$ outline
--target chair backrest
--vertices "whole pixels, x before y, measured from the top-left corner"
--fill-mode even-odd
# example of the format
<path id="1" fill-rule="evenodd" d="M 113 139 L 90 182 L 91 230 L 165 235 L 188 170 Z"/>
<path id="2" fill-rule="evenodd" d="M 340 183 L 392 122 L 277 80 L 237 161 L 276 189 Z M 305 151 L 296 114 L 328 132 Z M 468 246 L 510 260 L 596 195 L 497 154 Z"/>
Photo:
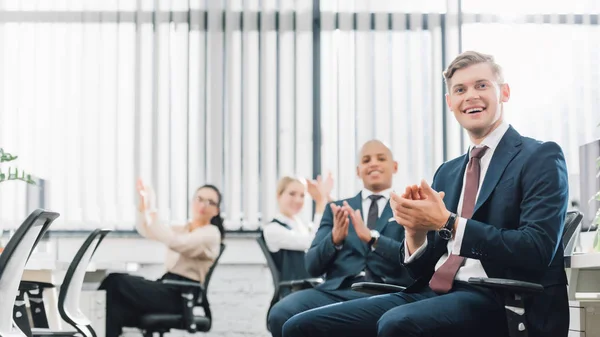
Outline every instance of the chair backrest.
<path id="1" fill-rule="evenodd" d="M 267 262 L 268 267 L 271 273 L 274 286 L 276 290 L 280 282 L 279 277 L 280 279 L 280 272 L 277 267 L 275 263 L 267 246 L 263 236 L 262 235 L 256 238 L 257 242 L 263 253 Z"/>
<path id="2" fill-rule="evenodd" d="M 204 290 L 201 295 L 198 299 L 198 302 L 203 309 L 206 317 L 212 322 L 212 313 L 210 309 L 210 306 L 207 295 L 208 291 L 208 287 L 213 273 L 226 247 L 222 242 L 220 245 L 220 251 L 212 266 L 210 267 L 203 284 Z"/>
<path id="3" fill-rule="evenodd" d="M 217 264 L 221 257 L 226 247 L 225 244 L 221 243 L 220 245 L 220 249 L 219 254 L 215 260 L 213 264 L 209 269 L 205 278 L 204 284 L 203 285 L 205 289 L 207 289 L 214 270 L 216 268 Z"/>
<path id="4" fill-rule="evenodd" d="M 60 215 L 58 213 L 37 209 L 29 215 L 16 231 L 1 254 L 0 255 L 0 336 L 5 336 L 17 334 L 24 336 L 21 330 L 13 330 L 13 308 L 23 273 L 28 260 L 36 246 L 53 221 Z"/>
<path id="5" fill-rule="evenodd" d="M 562 239 L 564 252 L 564 256 L 571 256 L 573 252 L 575 244 L 578 240 L 581 229 L 581 222 L 583 218 L 583 214 L 578 211 L 568 211 L 565 220 L 565 225 L 563 231 Z"/>
<path id="6" fill-rule="evenodd" d="M 60 289 L 58 301 L 58 307 L 61 318 L 78 330 L 85 337 L 96 337 L 95 332 L 91 326 L 91 322 L 81 311 L 79 306 L 81 293 L 85 275 L 88 266 L 97 248 L 105 237 L 110 231 L 105 229 L 96 229 L 89 235 L 80 248 L 69 266 Z"/>

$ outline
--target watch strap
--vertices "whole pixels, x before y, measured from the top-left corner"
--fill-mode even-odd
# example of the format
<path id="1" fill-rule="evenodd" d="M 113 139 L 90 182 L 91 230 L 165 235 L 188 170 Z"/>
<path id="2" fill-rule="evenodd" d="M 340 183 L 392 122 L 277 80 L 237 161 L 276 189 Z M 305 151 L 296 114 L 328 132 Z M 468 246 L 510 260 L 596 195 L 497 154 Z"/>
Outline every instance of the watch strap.
<path id="1" fill-rule="evenodd" d="M 457 214 L 452 212 L 450 212 L 450 214 L 446 222 L 442 228 L 444 228 L 451 231 L 452 233 L 454 230 L 454 224 L 457 218 Z"/>

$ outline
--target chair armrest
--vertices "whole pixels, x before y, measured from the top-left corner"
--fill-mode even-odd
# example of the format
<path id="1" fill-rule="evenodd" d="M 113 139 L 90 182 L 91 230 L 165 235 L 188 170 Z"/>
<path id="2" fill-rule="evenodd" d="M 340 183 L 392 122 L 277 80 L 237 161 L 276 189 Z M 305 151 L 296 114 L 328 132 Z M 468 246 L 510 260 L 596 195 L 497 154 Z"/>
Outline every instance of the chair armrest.
<path id="1" fill-rule="evenodd" d="M 380 283 L 370 282 L 358 282 L 351 285 L 352 290 L 373 295 L 378 295 L 382 294 L 402 292 L 406 289 L 405 287 L 391 284 Z"/>
<path id="2" fill-rule="evenodd" d="M 192 290 L 198 289 L 203 290 L 203 287 L 201 283 L 197 282 L 186 281 L 176 280 L 171 280 L 167 279 L 160 281 L 164 284 L 173 285 L 182 288 L 194 289 Z"/>
<path id="3" fill-rule="evenodd" d="M 295 291 L 314 288 L 316 286 L 324 282 L 325 281 L 321 278 L 307 278 L 309 279 L 293 280 L 287 281 L 283 281 L 279 283 L 279 287 L 284 288 L 291 288 L 293 292 L 294 291 Z"/>
<path id="4" fill-rule="evenodd" d="M 488 288 L 500 289 L 505 290 L 516 293 L 523 293 L 528 294 L 539 293 L 543 292 L 544 288 L 543 286 L 539 284 L 521 281 L 507 279 L 491 278 L 484 278 L 472 277 L 468 279 L 468 283 Z"/>
<path id="5" fill-rule="evenodd" d="M 56 286 L 54 284 L 45 282 L 35 281 L 21 281 L 19 286 L 19 290 L 29 291 L 33 290 L 40 289 L 54 288 Z"/>
<path id="6" fill-rule="evenodd" d="M 203 300 L 203 304 L 205 301 L 205 292 L 201 283 L 197 282 L 165 279 L 161 281 L 164 284 L 179 287 L 181 292 L 183 308 L 182 307 L 184 329 L 185 329 L 190 333 L 194 333 L 197 331 L 197 327 L 195 323 L 193 311 L 195 304 L 197 301 L 197 296 L 200 296 Z"/>

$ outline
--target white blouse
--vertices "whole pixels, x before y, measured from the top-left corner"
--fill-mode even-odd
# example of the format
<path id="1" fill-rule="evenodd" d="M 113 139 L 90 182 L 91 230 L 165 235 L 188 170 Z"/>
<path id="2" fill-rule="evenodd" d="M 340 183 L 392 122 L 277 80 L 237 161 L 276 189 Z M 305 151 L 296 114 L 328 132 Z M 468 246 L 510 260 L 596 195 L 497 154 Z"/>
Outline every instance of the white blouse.
<path id="1" fill-rule="evenodd" d="M 309 248 L 319 227 L 322 216 L 322 213 L 315 213 L 313 220 L 313 222 L 305 223 L 298 217 L 290 218 L 281 214 L 275 215 L 275 219 L 289 226 L 291 230 L 284 227 L 273 221 L 263 226 L 263 234 L 269 251 L 274 253 L 282 249 L 286 250 L 305 251 Z"/>

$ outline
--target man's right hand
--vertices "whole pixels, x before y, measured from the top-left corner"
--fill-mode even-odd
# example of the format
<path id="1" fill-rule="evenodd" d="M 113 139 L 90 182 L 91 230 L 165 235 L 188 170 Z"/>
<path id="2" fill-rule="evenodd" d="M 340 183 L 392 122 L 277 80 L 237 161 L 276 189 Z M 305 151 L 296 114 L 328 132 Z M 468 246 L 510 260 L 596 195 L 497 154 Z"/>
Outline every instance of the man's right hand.
<path id="1" fill-rule="evenodd" d="M 404 192 L 401 197 L 405 199 L 416 200 L 421 200 L 426 198 L 422 194 L 417 185 L 413 185 L 411 186 L 407 186 Z M 401 220 L 397 216 L 395 210 L 397 203 L 397 194 L 392 191 L 390 198 L 390 205 L 392 209 L 393 213 L 395 219 L 398 224 L 402 225 Z M 426 232 L 420 233 L 410 228 L 405 227 L 405 237 L 409 236 L 413 237 L 418 236 L 426 236 Z"/>
<path id="2" fill-rule="evenodd" d="M 349 220 L 349 216 L 348 212 L 341 207 L 335 204 L 336 203 L 331 203 L 330 205 L 333 215 L 333 221 L 332 238 L 334 245 L 338 246 L 342 244 L 346 238 L 348 234 Z"/>
<path id="3" fill-rule="evenodd" d="M 411 254 L 426 241 L 427 231 L 420 231 L 406 226 L 404 227 L 405 233 L 405 237 L 409 252 Z M 401 198 L 413 200 L 422 200 L 427 198 L 417 185 L 413 185 L 411 186 L 407 186 L 404 192 L 401 196 Z M 402 225 L 402 220 L 400 220 L 395 211 L 396 206 L 398 198 L 398 195 L 392 192 L 390 199 L 390 205 L 394 213 L 394 217 L 398 223 Z"/>
<path id="4" fill-rule="evenodd" d="M 428 199 L 427 193 L 423 189 L 421 186 L 414 185 L 410 186 L 407 186 L 404 193 L 400 196 L 394 193 L 391 194 L 390 199 L 390 204 L 395 218 L 398 223 L 404 226 L 405 232 L 406 241 L 410 255 L 417 249 L 425 243 L 428 230 L 421 230 L 414 228 L 417 226 L 406 226 L 402 223 L 403 221 L 398 215 L 396 209 L 396 205 L 399 205 L 400 199 L 417 200 L 424 200 Z M 438 192 L 442 200 L 446 194 L 442 191 Z"/>

